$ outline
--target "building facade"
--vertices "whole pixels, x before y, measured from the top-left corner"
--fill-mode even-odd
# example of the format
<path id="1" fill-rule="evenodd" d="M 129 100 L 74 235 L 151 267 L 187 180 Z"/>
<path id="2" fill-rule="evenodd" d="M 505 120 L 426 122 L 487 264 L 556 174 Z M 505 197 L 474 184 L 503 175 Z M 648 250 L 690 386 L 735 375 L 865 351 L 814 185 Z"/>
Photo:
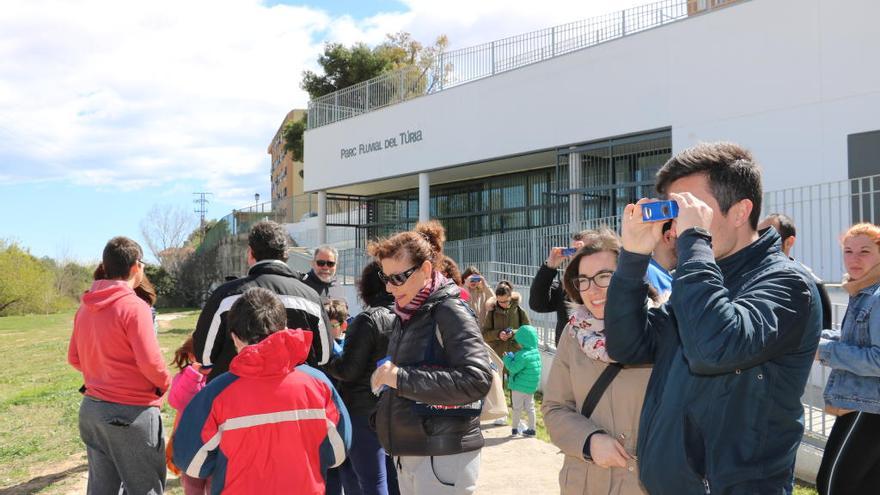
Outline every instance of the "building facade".
<path id="1" fill-rule="evenodd" d="M 273 138 L 267 150 L 271 161 L 270 172 L 272 208 L 279 218 L 289 223 L 299 221 L 309 210 L 303 206 L 303 202 L 293 199 L 303 197 L 303 163 L 294 161 L 291 153 L 285 150 L 285 141 L 283 135 L 284 128 L 290 122 L 302 119 L 306 115 L 306 110 L 300 109 L 293 109 L 286 115 Z"/>
<path id="2" fill-rule="evenodd" d="M 421 218 L 439 218 L 446 225 L 451 240 L 613 216 L 628 202 L 653 193 L 653 174 L 671 155 L 701 141 L 734 141 L 750 148 L 763 168 L 765 192 L 855 178 L 880 171 L 880 161 L 869 152 L 880 144 L 880 66 L 873 61 L 880 50 L 874 19 L 880 18 L 880 4 L 871 0 L 851 0 L 843 10 L 832 0 L 753 0 L 700 2 L 667 0 L 590 20 L 543 30 L 443 55 L 425 94 L 413 98 L 403 75 L 392 74 L 309 103 L 309 128 L 305 135 L 305 191 L 319 192 L 324 198 L 346 197 L 362 240 L 406 228 Z M 798 243 L 829 243 L 828 236 L 799 232 Z M 325 206 L 322 226 L 335 224 Z"/>

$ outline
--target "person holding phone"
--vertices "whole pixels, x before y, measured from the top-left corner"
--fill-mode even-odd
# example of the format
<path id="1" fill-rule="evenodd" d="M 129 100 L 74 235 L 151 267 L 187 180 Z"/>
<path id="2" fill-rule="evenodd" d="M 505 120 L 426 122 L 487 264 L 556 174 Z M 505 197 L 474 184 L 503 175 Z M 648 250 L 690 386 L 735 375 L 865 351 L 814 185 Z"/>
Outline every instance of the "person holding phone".
<path id="1" fill-rule="evenodd" d="M 551 248 L 547 259 L 540 267 L 530 287 L 529 307 L 533 311 L 540 313 L 548 313 L 557 312 L 557 321 L 555 331 L 555 342 L 557 346 L 568 319 L 567 305 L 570 301 L 563 286 L 560 282 L 558 270 L 561 264 L 575 254 L 578 248 L 582 246 L 581 237 L 585 232 L 581 232 L 572 236 L 571 247 L 555 247 Z"/>
<path id="2" fill-rule="evenodd" d="M 499 357 L 509 352 L 518 352 L 521 348 L 514 338 L 514 330 L 530 323 L 528 315 L 524 309 L 520 306 L 521 296 L 518 292 L 514 291 L 510 282 L 502 281 L 497 284 L 495 291 L 495 296 L 487 301 L 487 315 L 482 325 L 482 334 L 485 341 Z"/>

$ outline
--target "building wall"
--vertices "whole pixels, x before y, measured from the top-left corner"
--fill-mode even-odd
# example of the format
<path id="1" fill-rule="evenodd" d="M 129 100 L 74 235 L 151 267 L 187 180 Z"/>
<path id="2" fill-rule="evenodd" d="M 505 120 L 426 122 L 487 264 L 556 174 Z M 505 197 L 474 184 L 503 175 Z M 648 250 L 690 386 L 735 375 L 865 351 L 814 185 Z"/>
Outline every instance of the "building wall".
<path id="1" fill-rule="evenodd" d="M 303 195 L 303 181 L 300 175 L 303 169 L 303 163 L 294 161 L 291 153 L 284 151 L 285 142 L 282 135 L 284 127 L 288 122 L 301 119 L 305 114 L 305 109 L 294 109 L 287 114 L 272 140 L 267 151 L 270 155 L 270 165 L 271 199 L 273 203 L 273 208 L 279 212 L 286 222 L 294 222 L 299 220 L 306 211 L 302 202 L 293 201 L 291 198 Z"/>
<path id="2" fill-rule="evenodd" d="M 649 31 L 312 130 L 306 132 L 305 190 L 315 191 L 564 146 L 644 130 L 671 127 L 673 152 L 705 140 L 733 140 L 750 147 L 765 170 L 765 189 L 772 190 L 847 178 L 847 135 L 880 129 L 880 67 L 874 60 L 880 46 L 875 20 L 880 17 L 880 3 L 869 0 L 851 0 L 843 7 L 831 0 L 751 0 Z M 376 141 L 384 148 L 343 158 L 343 151 Z M 402 144 L 400 133 L 420 131 L 421 139 Z M 386 148 L 386 140 L 397 138 L 397 147 Z"/>

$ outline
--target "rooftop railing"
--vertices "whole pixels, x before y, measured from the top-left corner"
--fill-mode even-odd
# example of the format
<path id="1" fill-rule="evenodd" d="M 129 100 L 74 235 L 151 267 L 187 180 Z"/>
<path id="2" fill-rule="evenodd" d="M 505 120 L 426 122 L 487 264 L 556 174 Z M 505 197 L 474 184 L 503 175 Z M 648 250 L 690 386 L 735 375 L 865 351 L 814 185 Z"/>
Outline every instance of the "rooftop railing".
<path id="1" fill-rule="evenodd" d="M 308 128 L 312 129 L 350 118 L 418 97 L 439 92 L 456 86 L 516 69 L 542 61 L 687 18 L 692 15 L 703 13 L 742 0 L 664 0 L 643 5 L 583 20 L 539 30 L 478 45 L 438 54 L 428 67 L 412 66 L 389 72 L 371 79 L 312 100 L 308 106 Z"/>

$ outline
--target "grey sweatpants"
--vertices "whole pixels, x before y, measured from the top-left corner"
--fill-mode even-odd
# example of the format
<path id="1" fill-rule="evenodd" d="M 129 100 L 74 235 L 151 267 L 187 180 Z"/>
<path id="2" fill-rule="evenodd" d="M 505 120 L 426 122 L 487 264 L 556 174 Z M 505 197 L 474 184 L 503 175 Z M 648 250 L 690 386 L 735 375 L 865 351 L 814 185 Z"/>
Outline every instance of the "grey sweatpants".
<path id="1" fill-rule="evenodd" d="M 398 484 L 401 495 L 469 495 L 474 493 L 479 472 L 480 462 L 480 450 L 457 454 L 441 456 L 402 456 L 396 458 L 396 462 L 398 474 Z"/>
<path id="2" fill-rule="evenodd" d="M 79 418 L 80 435 L 87 448 L 89 471 L 87 493 L 91 495 L 118 495 L 121 487 L 126 495 L 159 495 L 163 493 L 166 478 L 165 445 L 159 407 L 125 405 L 103 401 L 86 396 L 81 403 Z"/>
<path id="3" fill-rule="evenodd" d="M 534 399 L 534 395 L 511 390 L 512 416 L 511 426 L 515 429 L 519 429 L 522 413 L 526 412 L 528 416 L 528 429 L 536 430 L 536 413 Z"/>

